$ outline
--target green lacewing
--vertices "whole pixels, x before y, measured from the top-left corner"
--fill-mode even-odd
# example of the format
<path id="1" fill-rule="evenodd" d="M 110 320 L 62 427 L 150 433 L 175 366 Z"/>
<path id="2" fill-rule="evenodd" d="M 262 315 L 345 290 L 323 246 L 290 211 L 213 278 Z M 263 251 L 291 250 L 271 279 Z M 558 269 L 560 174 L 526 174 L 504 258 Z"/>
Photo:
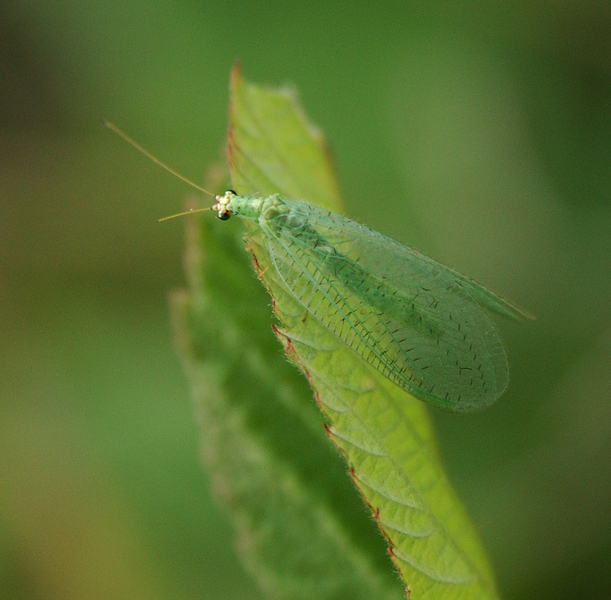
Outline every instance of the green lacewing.
<path id="1" fill-rule="evenodd" d="M 483 408 L 497 400 L 507 387 L 509 374 L 506 353 L 486 310 L 521 321 L 533 317 L 471 279 L 412 249 L 343 216 L 315 206 L 286 199 L 277 194 L 269 196 L 241 196 L 228 190 L 211 208 L 222 221 L 233 215 L 256 223 L 273 266 L 281 282 L 299 304 L 328 330 L 394 384 L 427 403 L 453 412 L 468 412 Z M 104 123 L 174 175 L 178 175 L 110 124 Z M 160 220 L 198 212 L 193 210 Z M 179 176 L 198 189 L 208 192 Z"/>
<path id="2" fill-rule="evenodd" d="M 232 190 L 216 197 L 217 202 L 212 208 L 223 221 L 234 215 L 257 223 L 273 266 L 281 281 L 297 301 L 328 330 L 392 382 L 422 400 L 447 410 L 463 412 L 481 409 L 498 399 L 508 385 L 508 363 L 502 343 L 485 309 L 518 320 L 529 318 L 528 314 L 469 278 L 375 231 L 338 214 L 301 202 L 290 201 L 275 194 L 268 197 L 236 195 Z"/>

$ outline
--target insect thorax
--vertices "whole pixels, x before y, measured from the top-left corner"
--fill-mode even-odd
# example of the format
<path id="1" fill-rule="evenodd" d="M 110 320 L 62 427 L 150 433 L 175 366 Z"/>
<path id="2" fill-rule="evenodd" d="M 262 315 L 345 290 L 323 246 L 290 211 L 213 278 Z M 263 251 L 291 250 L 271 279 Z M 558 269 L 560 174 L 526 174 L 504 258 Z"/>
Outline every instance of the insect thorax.
<path id="1" fill-rule="evenodd" d="M 286 214 L 289 210 L 282 198 L 277 193 L 267 197 L 249 196 L 237 196 L 231 199 L 231 208 L 238 217 L 266 222 L 281 214 Z"/>

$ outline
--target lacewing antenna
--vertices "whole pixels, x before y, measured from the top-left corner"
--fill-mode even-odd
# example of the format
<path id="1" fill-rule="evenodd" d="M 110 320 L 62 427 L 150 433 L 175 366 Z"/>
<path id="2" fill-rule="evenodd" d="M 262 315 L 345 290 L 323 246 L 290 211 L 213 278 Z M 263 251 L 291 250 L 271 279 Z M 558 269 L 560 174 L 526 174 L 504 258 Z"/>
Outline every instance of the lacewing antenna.
<path id="1" fill-rule="evenodd" d="M 174 218 L 183 216 L 197 213 L 206 211 L 213 210 L 213 207 L 207 207 L 205 208 L 193 209 L 162 218 L 158 219 L 158 222 L 166 221 Z"/>
<path id="2" fill-rule="evenodd" d="M 158 165 L 173 175 L 194 188 L 207 194 L 213 197 L 216 195 L 212 193 L 191 181 L 166 165 L 128 136 L 121 130 L 117 127 L 109 122 L 101 119 L 102 124 L 108 128 L 131 145 Z M 178 216 L 181 215 L 174 215 L 171 217 L 167 217 L 164 219 L 160 219 L 160 221 Z M 187 211 L 187 213 L 180 213 L 185 214 L 196 211 Z M 200 209 L 204 211 L 209 209 Z"/>

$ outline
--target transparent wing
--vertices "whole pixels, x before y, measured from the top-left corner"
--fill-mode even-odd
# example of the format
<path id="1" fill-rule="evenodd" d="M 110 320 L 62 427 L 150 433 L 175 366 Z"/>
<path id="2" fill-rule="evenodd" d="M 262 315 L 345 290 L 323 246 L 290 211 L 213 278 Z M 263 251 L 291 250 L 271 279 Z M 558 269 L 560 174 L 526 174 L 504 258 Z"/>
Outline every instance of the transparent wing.
<path id="1" fill-rule="evenodd" d="M 498 398 L 507 386 L 508 376 L 507 359 L 501 342 L 483 307 L 514 316 L 505 306 L 513 307 L 478 284 L 442 265 L 374 231 L 341 216 L 312 206 L 286 201 L 290 212 L 264 223 L 262 227 L 275 268 L 285 284 L 299 302 L 329 330 L 393 382 L 425 401 L 455 411 L 468 411 L 484 407 Z"/>

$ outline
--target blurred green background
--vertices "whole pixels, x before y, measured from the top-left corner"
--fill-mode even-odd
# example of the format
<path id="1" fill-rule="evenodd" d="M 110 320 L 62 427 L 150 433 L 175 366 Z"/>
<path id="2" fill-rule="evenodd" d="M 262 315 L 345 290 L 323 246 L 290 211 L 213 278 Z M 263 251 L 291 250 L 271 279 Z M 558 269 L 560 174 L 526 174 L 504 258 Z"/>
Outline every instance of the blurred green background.
<path id="1" fill-rule="evenodd" d="M 470 417 L 434 413 L 448 470 L 489 551 L 503 599 L 608 598 L 611 587 L 611 260 L 611 4 L 591 1 L 513 2 L 201 2 L 182 0 L 171 3 L 78 1 L 36 2 L 8 0 L 0 6 L 0 597 L 21 599 L 261 598 L 236 558 L 228 522 L 214 502 L 199 461 L 197 428 L 168 320 L 167 293 L 182 284 L 182 223 L 157 224 L 155 219 L 179 211 L 190 190 L 103 128 L 98 118 L 109 119 L 186 176 L 201 184 L 207 166 L 221 157 L 226 125 L 230 66 L 239 59 L 247 80 L 275 85 L 291 82 L 298 90 L 307 114 L 328 135 L 349 215 L 472 276 L 538 315 L 536 323 L 499 324 L 509 355 L 512 377 L 509 391 L 494 407 Z"/>

